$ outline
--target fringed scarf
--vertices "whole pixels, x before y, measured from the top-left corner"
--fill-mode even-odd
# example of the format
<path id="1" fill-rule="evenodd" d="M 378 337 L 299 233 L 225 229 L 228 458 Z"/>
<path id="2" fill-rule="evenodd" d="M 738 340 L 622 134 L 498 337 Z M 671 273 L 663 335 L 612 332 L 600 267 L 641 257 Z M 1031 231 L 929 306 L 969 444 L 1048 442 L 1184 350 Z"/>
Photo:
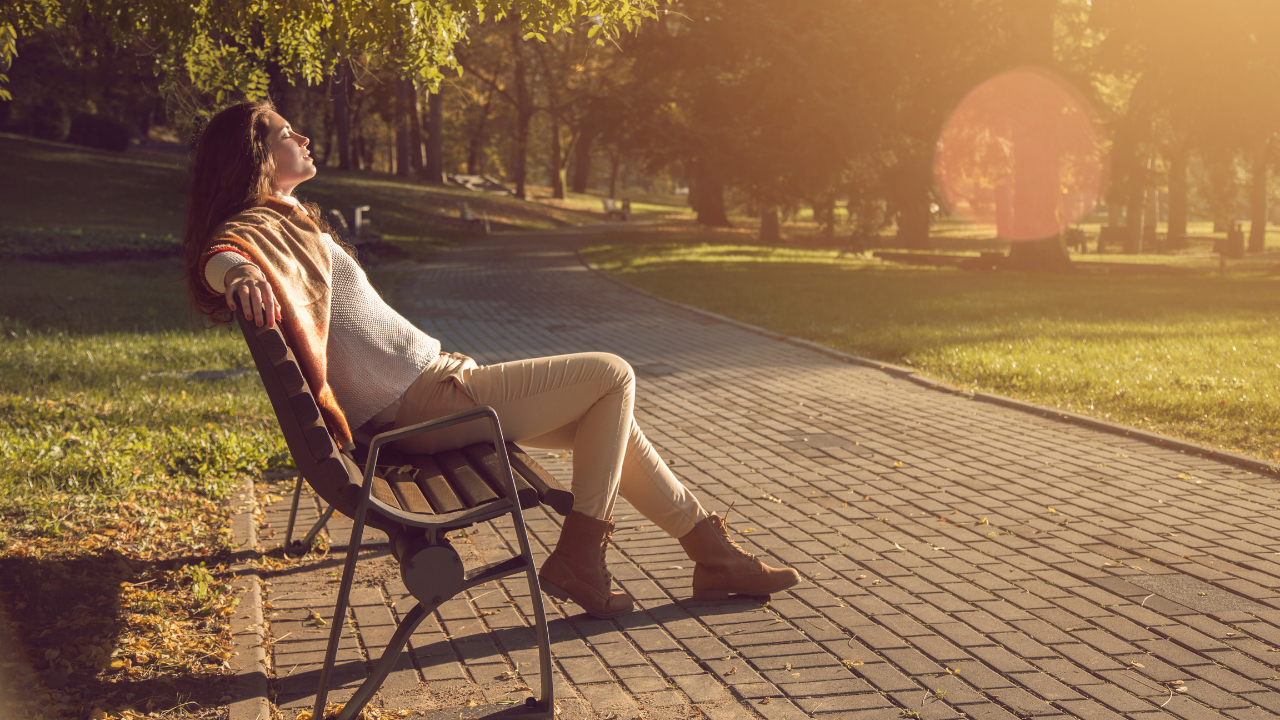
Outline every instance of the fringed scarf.
<path id="1" fill-rule="evenodd" d="M 220 226 L 203 255 L 200 277 L 204 277 L 204 265 L 212 255 L 224 251 L 236 252 L 255 264 L 262 270 L 276 297 L 283 317 L 280 326 L 314 395 L 330 433 L 341 448 L 348 450 L 353 447 L 351 431 L 327 381 L 327 347 L 330 313 L 332 265 L 329 251 L 317 225 L 300 209 L 275 198 L 267 198 L 264 204 L 239 213 Z M 217 295 L 211 288 L 205 286 L 200 290 Z"/>

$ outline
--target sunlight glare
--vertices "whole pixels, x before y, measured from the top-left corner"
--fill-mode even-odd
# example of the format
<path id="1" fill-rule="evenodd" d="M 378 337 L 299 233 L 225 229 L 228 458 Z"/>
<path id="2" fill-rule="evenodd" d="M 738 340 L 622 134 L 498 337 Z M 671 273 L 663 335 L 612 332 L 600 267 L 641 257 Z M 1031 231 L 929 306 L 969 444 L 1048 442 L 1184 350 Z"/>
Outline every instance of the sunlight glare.
<path id="1" fill-rule="evenodd" d="M 1090 103 L 1065 80 L 1041 68 L 1025 67 L 999 74 L 973 89 L 952 114 L 937 141 L 934 169 L 938 190 L 950 213 L 972 222 L 996 225 L 999 237 L 1010 240 L 1033 240 L 1051 237 L 1087 216 L 1098 200 L 1107 177 L 1107 163 L 1102 143 L 1103 136 Z"/>

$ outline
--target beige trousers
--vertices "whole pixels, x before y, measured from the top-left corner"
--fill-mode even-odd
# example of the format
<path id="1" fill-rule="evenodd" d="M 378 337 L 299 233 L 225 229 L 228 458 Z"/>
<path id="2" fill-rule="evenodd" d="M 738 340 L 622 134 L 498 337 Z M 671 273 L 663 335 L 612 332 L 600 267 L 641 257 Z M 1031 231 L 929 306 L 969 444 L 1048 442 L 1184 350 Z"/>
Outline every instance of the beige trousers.
<path id="1" fill-rule="evenodd" d="M 610 519 L 619 493 L 643 515 L 675 538 L 686 534 L 707 515 L 692 493 L 672 474 L 633 419 L 635 380 L 631 367 L 620 356 L 604 353 L 578 353 L 481 366 L 462 354 L 441 354 L 405 392 L 394 426 L 401 427 L 430 420 L 484 404 L 495 409 L 506 440 L 538 448 L 573 450 L 572 489 L 575 496 L 574 510 L 599 519 Z M 485 424 L 474 422 L 400 441 L 397 446 L 409 452 L 432 452 L 490 438 Z"/>

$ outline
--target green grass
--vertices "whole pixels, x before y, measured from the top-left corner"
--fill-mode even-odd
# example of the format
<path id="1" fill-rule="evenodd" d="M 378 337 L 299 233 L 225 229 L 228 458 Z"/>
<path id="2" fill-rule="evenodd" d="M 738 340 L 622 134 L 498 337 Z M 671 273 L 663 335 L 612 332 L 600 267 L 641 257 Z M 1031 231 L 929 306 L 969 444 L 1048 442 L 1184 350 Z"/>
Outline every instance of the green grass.
<path id="1" fill-rule="evenodd" d="M 731 233 L 635 233 L 608 236 L 608 244 L 587 249 L 588 257 L 622 279 L 659 295 L 845 352 L 912 367 L 924 374 L 971 390 L 997 393 L 1096 416 L 1274 460 L 1280 453 L 1280 267 L 1260 262 L 1234 264 L 1224 278 L 1214 270 L 1181 275 L 1078 276 L 981 273 L 900 266 L 833 250 L 772 247 L 742 242 Z"/>
<path id="2" fill-rule="evenodd" d="M 11 506 L 57 491 L 109 497 L 139 486 L 175 485 L 220 498 L 234 478 L 288 462 L 270 408 L 253 373 L 226 380 L 192 381 L 180 375 L 191 371 L 253 368 L 246 347 L 236 333 L 200 330 L 186 308 L 185 287 L 174 281 L 180 269 L 176 260 L 74 266 L 16 261 L 0 265 L 0 479 L 0 495 Z"/>
<path id="3" fill-rule="evenodd" d="M 153 152 L 113 153 L 0 133 L 0 251 L 0 255 L 24 257 L 45 254 L 32 245 L 91 249 L 126 247 L 149 249 L 177 242 L 181 235 L 186 203 L 186 159 L 184 155 Z M 455 225 L 461 201 L 489 217 L 493 231 L 547 229 L 601 220 L 599 214 L 556 205 L 485 194 L 452 187 L 433 186 L 380 173 L 338 171 L 326 168 L 299 188 L 298 195 L 327 209 L 369 204 L 374 228 L 418 259 L 443 246 L 475 235 Z"/>

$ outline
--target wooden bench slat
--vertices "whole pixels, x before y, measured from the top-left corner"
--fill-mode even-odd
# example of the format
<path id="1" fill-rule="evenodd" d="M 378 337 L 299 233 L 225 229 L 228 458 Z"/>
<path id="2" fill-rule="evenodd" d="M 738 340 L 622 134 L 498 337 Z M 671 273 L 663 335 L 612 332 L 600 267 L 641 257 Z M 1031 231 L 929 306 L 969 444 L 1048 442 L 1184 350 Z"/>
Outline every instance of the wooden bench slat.
<path id="1" fill-rule="evenodd" d="M 415 477 L 420 471 L 413 469 L 406 471 L 399 470 L 408 464 L 401 454 L 391 449 L 381 451 L 379 467 L 381 473 L 387 480 L 399 501 L 399 508 L 410 512 L 424 514 L 435 514 L 431 505 L 415 481 Z"/>
<path id="2" fill-rule="evenodd" d="M 406 509 L 401 507 L 399 501 L 387 480 L 379 476 L 375 475 L 373 479 L 373 487 L 371 495 L 386 504 L 399 509 Z"/>
<path id="3" fill-rule="evenodd" d="M 433 457 L 451 484 L 468 508 L 472 508 L 484 503 L 495 501 L 498 497 L 475 469 L 471 467 L 465 455 L 457 449 L 435 453 Z"/>
<path id="4" fill-rule="evenodd" d="M 431 455 L 409 455 L 405 457 L 406 463 L 412 465 L 418 472 L 414 481 L 436 513 L 441 514 L 467 509 L 467 505 L 458 496 Z"/>
<path id="5" fill-rule="evenodd" d="M 573 494 L 521 449 L 513 443 L 507 441 L 506 448 L 513 469 L 526 479 L 537 492 L 542 503 L 549 506 L 562 516 L 567 516 L 572 510 L 574 498 Z"/>
<path id="6" fill-rule="evenodd" d="M 504 465 L 494 445 L 488 442 L 480 442 L 464 447 L 463 452 L 470 461 L 473 466 L 482 470 L 482 476 L 489 484 L 491 488 L 498 497 L 506 497 Z M 535 488 L 513 467 L 513 477 L 515 481 L 519 502 L 522 508 L 532 508 L 539 504 L 539 496 Z"/>

